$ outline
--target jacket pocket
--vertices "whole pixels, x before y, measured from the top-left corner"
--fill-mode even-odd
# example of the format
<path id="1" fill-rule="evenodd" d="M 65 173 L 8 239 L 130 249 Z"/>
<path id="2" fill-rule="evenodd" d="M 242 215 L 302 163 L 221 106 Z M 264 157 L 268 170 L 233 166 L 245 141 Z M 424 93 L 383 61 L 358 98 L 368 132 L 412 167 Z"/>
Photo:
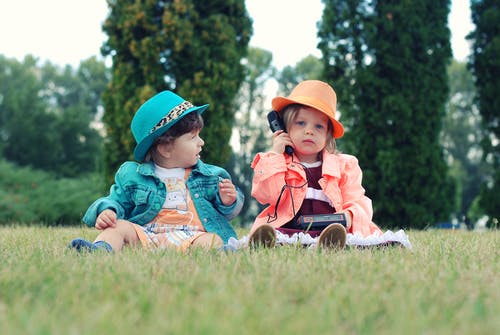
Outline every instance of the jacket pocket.
<path id="1" fill-rule="evenodd" d="M 142 187 L 138 186 L 133 186 L 135 187 L 130 187 L 127 191 L 129 192 L 131 199 L 131 200 L 135 206 L 136 207 L 146 207 L 149 202 L 149 198 L 151 197 L 151 191 L 147 188 Z"/>
<path id="2" fill-rule="evenodd" d="M 211 178 L 206 180 L 200 181 L 196 181 L 191 184 L 189 188 L 190 193 L 192 198 L 200 198 L 205 199 L 210 202 L 214 202 L 217 197 L 219 190 L 219 178 Z"/>

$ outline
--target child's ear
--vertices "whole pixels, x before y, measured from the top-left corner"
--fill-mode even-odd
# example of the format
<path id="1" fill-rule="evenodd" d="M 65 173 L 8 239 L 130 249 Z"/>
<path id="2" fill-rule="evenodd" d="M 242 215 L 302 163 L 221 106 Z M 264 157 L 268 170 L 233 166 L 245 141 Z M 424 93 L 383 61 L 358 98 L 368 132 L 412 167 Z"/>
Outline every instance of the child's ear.
<path id="1" fill-rule="evenodd" d="M 171 158 L 171 145 L 164 143 L 159 143 L 161 144 L 157 144 L 156 150 L 158 153 L 159 154 L 165 158 Z"/>

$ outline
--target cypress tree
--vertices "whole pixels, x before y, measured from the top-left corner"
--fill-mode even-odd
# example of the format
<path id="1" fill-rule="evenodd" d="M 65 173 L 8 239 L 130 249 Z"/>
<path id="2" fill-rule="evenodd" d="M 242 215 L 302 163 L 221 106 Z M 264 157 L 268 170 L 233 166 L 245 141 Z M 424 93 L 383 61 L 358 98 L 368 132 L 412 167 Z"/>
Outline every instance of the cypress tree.
<path id="1" fill-rule="evenodd" d="M 368 194 L 373 199 L 375 221 L 382 226 L 390 228 L 404 227 L 423 228 L 439 220 L 448 219 L 453 205 L 451 197 L 451 183 L 447 175 L 447 168 L 439 142 L 439 135 L 448 92 L 446 67 L 451 55 L 449 40 L 450 34 L 447 24 L 449 9 L 449 0 L 395 1 L 351 1 L 327 1 L 320 31 L 320 47 L 325 56 L 325 78 L 337 89 L 340 111 L 347 128 L 346 145 L 357 156 L 364 173 L 364 184 Z"/>
<path id="2" fill-rule="evenodd" d="M 469 65 L 475 76 L 475 83 L 478 97 L 477 101 L 482 118 L 485 134 L 482 145 L 485 153 L 485 159 L 493 168 L 495 172 L 493 178 L 484 185 L 481 194 L 480 205 L 491 219 L 489 223 L 497 226 L 500 218 L 500 147 L 499 143 L 500 135 L 500 56 L 500 2 L 496 0 L 471 0 L 471 6 L 472 20 L 476 28 L 467 38 L 473 41 L 472 54 L 469 61 Z"/>
<path id="3" fill-rule="evenodd" d="M 234 117 L 234 110 L 232 102 L 244 77 L 240 61 L 244 57 L 251 34 L 251 21 L 247 13 L 243 0 L 218 0 L 212 1 L 196 0 L 174 1 L 142 0 L 144 1 L 109 1 L 110 11 L 103 27 L 109 38 L 102 48 L 102 53 L 113 57 L 112 80 L 103 98 L 105 109 L 104 121 L 107 129 L 107 140 L 105 144 L 105 172 L 109 182 L 118 166 L 125 160 L 131 159 L 135 142 L 129 128 L 131 120 L 138 106 L 157 92 L 168 89 L 173 91 L 195 104 L 211 104 L 204 116 L 206 126 L 202 133 L 205 142 L 203 160 L 209 163 L 221 165 L 227 161 L 230 153 L 229 140 Z"/>

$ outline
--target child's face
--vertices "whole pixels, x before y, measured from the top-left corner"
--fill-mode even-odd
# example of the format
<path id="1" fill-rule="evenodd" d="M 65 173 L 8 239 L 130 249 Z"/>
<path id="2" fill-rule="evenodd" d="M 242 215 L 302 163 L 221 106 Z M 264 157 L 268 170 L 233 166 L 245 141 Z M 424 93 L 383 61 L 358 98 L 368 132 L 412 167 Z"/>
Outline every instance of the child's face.
<path id="1" fill-rule="evenodd" d="M 199 136 L 200 130 L 193 130 L 192 132 L 186 133 L 175 139 L 175 141 L 167 146 L 165 156 L 164 154 L 166 168 L 188 168 L 196 164 L 200 157 L 200 153 L 204 144 L 203 139 Z"/>
<path id="2" fill-rule="evenodd" d="M 289 135 L 294 145 L 294 150 L 298 158 L 303 162 L 314 162 L 318 160 L 318 155 L 325 147 L 328 134 L 328 117 L 314 108 L 303 106 L 299 110 L 295 119 L 288 125 Z"/>

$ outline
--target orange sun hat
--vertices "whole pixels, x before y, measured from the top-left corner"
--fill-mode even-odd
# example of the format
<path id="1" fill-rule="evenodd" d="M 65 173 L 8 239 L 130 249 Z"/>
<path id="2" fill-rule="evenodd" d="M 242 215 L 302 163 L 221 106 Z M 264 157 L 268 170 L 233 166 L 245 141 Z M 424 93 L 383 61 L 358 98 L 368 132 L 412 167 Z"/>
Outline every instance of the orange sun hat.
<path id="1" fill-rule="evenodd" d="M 335 91 L 333 89 L 329 84 L 318 80 L 306 80 L 298 84 L 292 91 L 288 97 L 275 97 L 272 101 L 272 108 L 278 112 L 280 112 L 289 105 L 294 104 L 299 104 L 314 108 L 323 113 L 329 118 L 333 126 L 333 137 L 338 138 L 342 137 L 344 133 L 344 128 L 342 124 L 335 119 L 336 107 L 337 100 Z"/>

